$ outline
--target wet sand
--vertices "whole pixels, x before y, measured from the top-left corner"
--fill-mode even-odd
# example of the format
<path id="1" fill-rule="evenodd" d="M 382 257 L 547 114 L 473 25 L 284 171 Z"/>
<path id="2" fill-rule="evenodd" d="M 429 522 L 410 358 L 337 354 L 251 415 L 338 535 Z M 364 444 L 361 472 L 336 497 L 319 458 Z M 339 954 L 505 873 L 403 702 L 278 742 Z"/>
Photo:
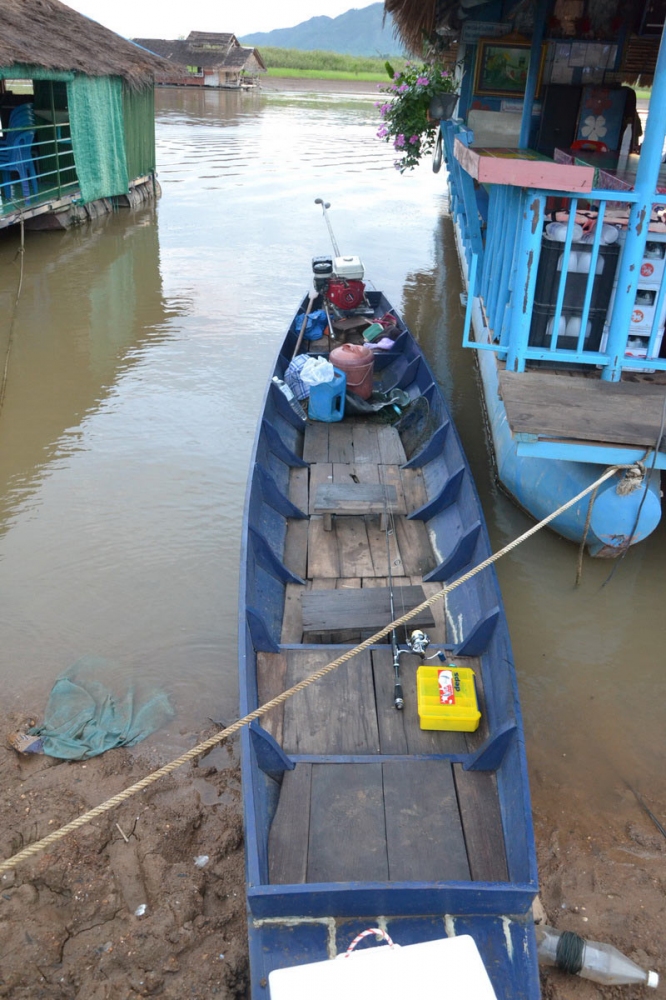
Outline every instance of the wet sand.
<path id="1" fill-rule="evenodd" d="M 246 997 L 247 993 L 247 960 L 243 844 L 239 771 L 229 748 L 216 749 L 205 759 L 183 768 L 0 877 L 0 996 L 18 1000 L 133 1000 L 151 995 L 172 1000 Z M 120 748 L 88 761 L 68 763 L 39 755 L 20 755 L 4 746 L 0 746 L 0 772 L 3 788 L 0 810 L 0 854 L 5 859 L 154 771 L 161 763 L 146 744 L 131 751 Z M 0 716 L 3 736 L 23 719 Z"/>

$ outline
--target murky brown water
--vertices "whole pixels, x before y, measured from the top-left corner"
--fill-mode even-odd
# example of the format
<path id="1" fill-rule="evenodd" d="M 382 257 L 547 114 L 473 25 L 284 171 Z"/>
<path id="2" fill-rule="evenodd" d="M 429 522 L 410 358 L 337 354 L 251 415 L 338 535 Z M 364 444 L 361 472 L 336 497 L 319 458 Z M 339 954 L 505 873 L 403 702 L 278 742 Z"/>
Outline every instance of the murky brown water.
<path id="1" fill-rule="evenodd" d="M 473 354 L 460 348 L 462 317 L 458 268 L 446 208 L 444 173 L 434 176 L 428 166 L 404 178 L 394 171 L 389 147 L 374 138 L 377 125 L 372 98 L 291 93 L 247 94 L 162 90 L 157 93 L 158 164 L 163 196 L 156 209 L 120 213 L 75 232 L 28 235 L 23 286 L 9 346 L 6 396 L 0 416 L 0 682 L 7 707 L 41 712 L 55 676 L 85 653 L 109 657 L 121 679 L 134 673 L 167 689 L 178 712 L 170 734 L 204 728 L 209 718 L 231 719 L 236 711 L 236 618 L 239 535 L 247 466 L 264 384 L 286 325 L 310 280 L 310 257 L 329 250 L 328 234 L 314 197 L 332 201 L 332 221 L 341 249 L 361 255 L 369 277 L 399 307 L 420 339 L 446 391 L 476 475 L 495 548 L 510 540 L 530 523 L 494 486 Z M 647 544 L 629 554 L 603 590 L 611 564 L 586 561 L 582 587 L 573 589 L 577 554 L 575 547 L 545 532 L 499 564 L 518 668 L 530 763 L 539 780 L 552 773 L 599 797 L 599 775 L 620 766 L 646 788 L 664 773 L 661 603 L 666 533 L 662 528 Z M 0 239 L 1 376 L 19 275 L 14 234 Z"/>

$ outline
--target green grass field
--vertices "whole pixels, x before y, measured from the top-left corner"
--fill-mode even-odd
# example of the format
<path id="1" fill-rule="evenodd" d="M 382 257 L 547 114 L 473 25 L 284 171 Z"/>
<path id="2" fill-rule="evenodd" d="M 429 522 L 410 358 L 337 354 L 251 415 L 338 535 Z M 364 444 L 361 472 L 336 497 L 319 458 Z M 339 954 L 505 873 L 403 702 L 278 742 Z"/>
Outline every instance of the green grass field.
<path id="1" fill-rule="evenodd" d="M 386 60 L 382 57 L 370 57 L 350 56 L 332 52 L 317 50 L 308 51 L 270 47 L 261 47 L 260 53 L 270 75 L 276 76 L 303 77 L 325 79 L 365 79 L 380 82 L 389 80 L 385 65 Z M 403 68 L 405 59 L 391 59 L 391 64 L 398 70 Z"/>
<path id="2" fill-rule="evenodd" d="M 351 80 L 384 83 L 389 82 L 386 74 L 381 75 L 376 73 L 366 72 L 350 72 L 330 70 L 313 70 L 285 68 L 268 68 L 268 76 L 280 78 L 299 78 L 333 80 Z"/>

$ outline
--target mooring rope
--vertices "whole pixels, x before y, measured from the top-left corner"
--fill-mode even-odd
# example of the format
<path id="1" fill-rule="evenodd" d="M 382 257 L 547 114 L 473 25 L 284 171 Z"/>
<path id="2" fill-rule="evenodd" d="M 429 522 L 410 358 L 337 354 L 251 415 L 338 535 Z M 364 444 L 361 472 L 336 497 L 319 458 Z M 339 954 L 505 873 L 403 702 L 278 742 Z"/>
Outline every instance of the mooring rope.
<path id="1" fill-rule="evenodd" d="M 352 649 L 345 652 L 298 683 L 206 740 L 99 805 L 79 816 L 61 828 L 20 851 L 0 864 L 0 875 L 13 868 L 21 862 L 41 852 L 61 839 L 140 792 L 183 765 L 207 752 L 245 727 L 334 670 L 409 621 L 421 612 L 429 608 L 517 547 L 626 466 L 613 466 L 608 468 L 600 478 L 520 536 L 420 604 L 387 625 Z"/>

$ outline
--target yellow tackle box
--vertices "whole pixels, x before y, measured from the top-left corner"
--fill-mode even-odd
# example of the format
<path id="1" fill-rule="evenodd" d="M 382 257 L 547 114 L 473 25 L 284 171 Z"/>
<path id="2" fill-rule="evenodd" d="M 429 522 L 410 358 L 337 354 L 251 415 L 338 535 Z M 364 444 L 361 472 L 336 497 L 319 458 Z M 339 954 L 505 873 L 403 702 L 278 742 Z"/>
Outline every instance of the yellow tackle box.
<path id="1" fill-rule="evenodd" d="M 448 730 L 472 732 L 478 728 L 481 715 L 479 710 L 475 687 L 475 675 L 473 670 L 452 665 L 420 666 L 417 670 L 417 699 L 420 728 L 424 730 Z"/>

